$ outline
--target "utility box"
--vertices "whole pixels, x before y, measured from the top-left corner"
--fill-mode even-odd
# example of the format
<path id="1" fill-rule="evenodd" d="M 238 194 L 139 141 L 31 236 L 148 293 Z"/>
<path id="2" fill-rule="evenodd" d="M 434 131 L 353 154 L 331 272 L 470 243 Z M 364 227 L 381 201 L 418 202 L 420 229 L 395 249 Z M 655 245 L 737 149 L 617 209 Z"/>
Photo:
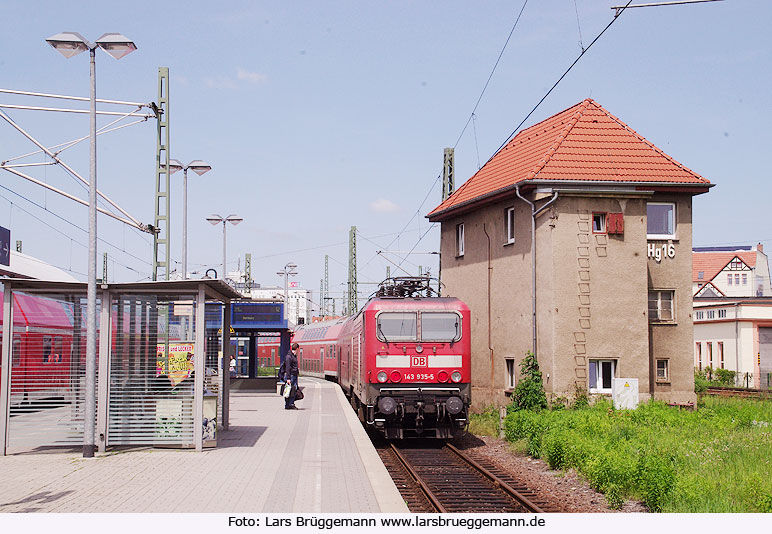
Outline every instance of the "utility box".
<path id="1" fill-rule="evenodd" d="M 615 409 L 636 409 L 639 403 L 638 378 L 613 378 L 612 383 L 612 396 L 613 404 Z"/>

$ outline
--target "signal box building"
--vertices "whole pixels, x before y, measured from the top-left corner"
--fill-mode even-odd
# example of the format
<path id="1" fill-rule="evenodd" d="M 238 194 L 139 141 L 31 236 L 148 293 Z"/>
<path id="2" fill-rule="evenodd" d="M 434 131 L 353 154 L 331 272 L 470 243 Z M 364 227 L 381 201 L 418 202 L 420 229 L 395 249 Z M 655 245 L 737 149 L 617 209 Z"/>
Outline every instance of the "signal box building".
<path id="1" fill-rule="evenodd" d="M 571 397 L 578 391 L 599 395 L 611 394 L 612 378 L 638 378 L 640 400 L 655 398 L 675 402 L 693 402 L 692 239 L 692 196 L 709 191 L 710 182 L 674 160 L 590 98 L 519 133 L 471 178 L 430 213 L 428 219 L 441 223 L 441 275 L 444 295 L 460 297 L 472 310 L 472 398 L 476 407 L 506 403 L 519 379 L 519 364 L 527 351 L 535 349 L 549 397 Z"/>

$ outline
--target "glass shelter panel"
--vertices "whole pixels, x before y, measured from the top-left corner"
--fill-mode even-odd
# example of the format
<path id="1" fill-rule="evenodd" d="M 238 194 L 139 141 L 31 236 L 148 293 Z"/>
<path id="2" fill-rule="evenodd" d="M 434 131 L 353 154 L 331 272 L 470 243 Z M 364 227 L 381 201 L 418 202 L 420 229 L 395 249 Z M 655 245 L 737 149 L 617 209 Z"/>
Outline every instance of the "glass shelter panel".
<path id="1" fill-rule="evenodd" d="M 8 427 L 8 446 L 11 451 L 50 446 L 82 446 L 86 374 L 86 295 L 82 294 L 64 296 L 50 293 L 29 293 L 13 291 L 14 315 L 10 396 L 10 417 Z M 102 303 L 97 299 L 97 318 Z M 97 366 L 99 357 L 99 347 L 97 342 Z M 0 324 L 2 324 L 2 309 L 0 309 Z"/>

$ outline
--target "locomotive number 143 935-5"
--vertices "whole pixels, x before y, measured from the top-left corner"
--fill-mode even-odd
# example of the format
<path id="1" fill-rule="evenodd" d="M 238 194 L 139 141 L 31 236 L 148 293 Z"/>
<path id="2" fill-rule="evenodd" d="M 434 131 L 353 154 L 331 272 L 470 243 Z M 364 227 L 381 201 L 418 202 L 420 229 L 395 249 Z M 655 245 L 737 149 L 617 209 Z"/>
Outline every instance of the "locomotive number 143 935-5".
<path id="1" fill-rule="evenodd" d="M 405 373 L 404 376 L 404 380 L 433 381 L 435 378 L 434 373 Z"/>

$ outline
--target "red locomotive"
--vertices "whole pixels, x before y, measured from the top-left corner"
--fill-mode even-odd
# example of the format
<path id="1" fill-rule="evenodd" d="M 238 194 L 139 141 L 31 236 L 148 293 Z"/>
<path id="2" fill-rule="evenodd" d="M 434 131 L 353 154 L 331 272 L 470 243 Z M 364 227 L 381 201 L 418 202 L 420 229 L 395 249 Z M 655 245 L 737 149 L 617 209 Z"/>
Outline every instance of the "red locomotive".
<path id="1" fill-rule="evenodd" d="M 296 329 L 293 340 L 300 345 L 299 360 L 302 374 L 337 380 L 349 398 L 360 419 L 389 438 L 426 437 L 449 438 L 466 431 L 471 390 L 470 386 L 471 372 L 470 314 L 468 306 L 456 298 L 419 296 L 427 293 L 428 287 L 421 279 L 401 278 L 384 287 L 355 316 L 301 326 Z"/>

